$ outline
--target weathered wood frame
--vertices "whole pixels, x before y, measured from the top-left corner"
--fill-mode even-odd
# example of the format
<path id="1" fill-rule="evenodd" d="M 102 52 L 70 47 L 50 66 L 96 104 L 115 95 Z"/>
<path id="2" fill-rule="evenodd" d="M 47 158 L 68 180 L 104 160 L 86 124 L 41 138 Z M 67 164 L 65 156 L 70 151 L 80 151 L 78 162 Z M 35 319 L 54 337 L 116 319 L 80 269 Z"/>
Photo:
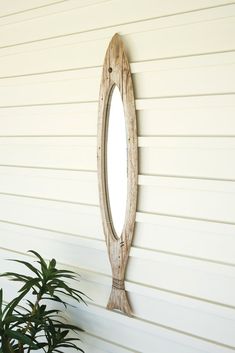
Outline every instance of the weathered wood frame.
<path id="1" fill-rule="evenodd" d="M 112 39 L 107 50 L 104 62 L 100 89 L 99 104 L 98 131 L 98 147 L 97 151 L 98 163 L 98 174 L 99 194 L 101 211 L 103 227 L 113 276 L 113 284 L 107 308 L 111 310 L 116 309 L 121 311 L 128 315 L 131 315 L 131 309 L 126 294 L 124 281 L 126 269 L 133 236 L 136 216 L 137 196 L 138 166 L 137 126 L 136 121 L 136 112 L 133 87 L 130 68 L 123 44 L 118 34 L 115 34 Z M 125 220 L 123 230 L 120 237 L 117 236 L 113 224 L 109 201 L 109 195 L 107 181 L 107 170 L 106 166 L 107 160 L 106 156 L 107 146 L 107 137 L 108 121 L 110 100 L 115 84 L 119 89 L 123 103 L 125 117 L 127 141 L 127 196 Z"/>

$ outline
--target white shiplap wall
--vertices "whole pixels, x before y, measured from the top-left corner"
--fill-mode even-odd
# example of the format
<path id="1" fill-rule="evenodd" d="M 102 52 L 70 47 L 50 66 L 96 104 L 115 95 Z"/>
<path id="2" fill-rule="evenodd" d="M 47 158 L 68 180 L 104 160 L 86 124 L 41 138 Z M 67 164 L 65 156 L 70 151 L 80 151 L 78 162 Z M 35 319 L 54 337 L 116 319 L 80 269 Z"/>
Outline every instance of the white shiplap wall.
<path id="1" fill-rule="evenodd" d="M 34 248 L 47 257 L 56 257 L 60 263 L 77 270 L 82 274 L 81 288 L 94 300 L 87 306 L 71 310 L 70 318 L 86 330 L 82 343 L 87 353 L 235 353 L 235 161 L 235 77 L 234 73 L 235 53 L 235 5 L 230 0 L 32 0 L 0 0 L 0 267 L 2 272 L 10 267 L 4 258 L 26 256 L 26 250 Z M 97 109 L 101 69 L 106 48 L 112 36 L 116 32 L 121 34 L 130 59 L 135 89 L 138 120 L 140 161 L 139 198 L 135 236 L 127 270 L 126 287 L 135 313 L 132 319 L 105 309 L 111 287 L 111 276 L 102 229 L 98 198 L 96 167 L 96 141 Z M 13 291 L 13 285 L 1 279 L 1 285 Z"/>

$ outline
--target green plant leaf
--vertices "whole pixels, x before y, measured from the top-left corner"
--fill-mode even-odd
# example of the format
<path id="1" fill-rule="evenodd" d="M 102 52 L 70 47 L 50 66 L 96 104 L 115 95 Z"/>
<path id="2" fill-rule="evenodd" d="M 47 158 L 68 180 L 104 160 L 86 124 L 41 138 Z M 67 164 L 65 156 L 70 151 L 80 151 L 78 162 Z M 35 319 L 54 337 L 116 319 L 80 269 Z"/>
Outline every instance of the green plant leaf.
<path id="1" fill-rule="evenodd" d="M 35 344 L 30 337 L 29 337 L 25 334 L 22 333 L 18 331 L 14 331 L 9 329 L 8 328 L 5 332 L 6 335 L 11 338 L 16 339 L 22 343 L 22 344 L 26 344 L 30 346 L 31 347 L 38 348 L 38 345 Z"/>
<path id="2" fill-rule="evenodd" d="M 2 319 L 2 314 L 3 314 L 2 310 L 3 298 L 3 291 L 4 290 L 0 289 L 0 319 Z"/>
<path id="3" fill-rule="evenodd" d="M 29 288 L 23 292 L 17 297 L 10 302 L 6 305 L 3 311 L 3 313 L 6 313 L 7 311 L 7 315 L 11 315 L 16 307 L 19 303 L 25 296 L 29 291 L 31 289 Z"/>
<path id="4" fill-rule="evenodd" d="M 14 260 L 10 260 L 24 265 L 37 275 L 37 276 L 41 278 L 41 272 L 35 267 L 31 264 L 25 261 L 19 260 L 18 260 L 12 259 Z"/>
<path id="5" fill-rule="evenodd" d="M 46 275 L 48 271 L 47 270 L 47 265 L 45 261 L 40 254 L 33 250 L 31 250 L 27 251 L 35 255 L 39 260 L 38 262 L 41 266 L 42 274 L 45 275 Z"/>
<path id="6" fill-rule="evenodd" d="M 33 288 L 34 285 L 38 285 L 41 281 L 41 278 L 33 278 L 29 280 L 25 283 L 25 285 L 17 292 L 21 292 L 27 290 L 25 289 L 31 290 L 29 289 Z"/>
<path id="7" fill-rule="evenodd" d="M 32 278 L 32 277 L 16 273 L 12 272 L 7 272 L 5 273 L 0 275 L 0 277 L 9 277 L 10 280 L 15 281 L 26 282 L 30 279 Z"/>
<path id="8" fill-rule="evenodd" d="M 56 260 L 53 258 L 49 263 L 49 269 L 55 269 L 56 265 Z"/>

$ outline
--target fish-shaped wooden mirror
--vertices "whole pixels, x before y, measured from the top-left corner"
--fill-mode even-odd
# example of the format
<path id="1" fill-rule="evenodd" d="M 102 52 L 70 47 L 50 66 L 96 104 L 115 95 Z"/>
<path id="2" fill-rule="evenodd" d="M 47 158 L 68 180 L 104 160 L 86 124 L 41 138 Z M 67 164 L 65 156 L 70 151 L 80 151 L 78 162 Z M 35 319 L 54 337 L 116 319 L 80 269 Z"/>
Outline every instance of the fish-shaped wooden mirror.
<path id="1" fill-rule="evenodd" d="M 137 195 L 138 163 L 137 132 L 135 103 L 130 68 L 123 44 L 119 35 L 115 33 L 108 47 L 105 57 L 100 88 L 99 105 L 98 130 L 98 174 L 100 205 L 104 232 L 112 271 L 112 288 L 107 308 L 111 310 L 118 310 L 130 316 L 132 312 L 125 289 L 125 274 L 130 250 L 134 231 L 136 213 Z"/>

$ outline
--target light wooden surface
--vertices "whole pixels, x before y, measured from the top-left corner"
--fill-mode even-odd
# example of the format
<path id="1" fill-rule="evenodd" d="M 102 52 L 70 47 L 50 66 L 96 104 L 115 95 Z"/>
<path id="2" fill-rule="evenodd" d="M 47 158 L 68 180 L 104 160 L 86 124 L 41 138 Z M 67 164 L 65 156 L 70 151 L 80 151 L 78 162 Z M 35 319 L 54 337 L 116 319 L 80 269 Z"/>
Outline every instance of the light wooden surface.
<path id="1" fill-rule="evenodd" d="M 131 308 L 129 304 L 124 284 L 126 269 L 134 231 L 137 200 L 138 155 L 137 152 L 137 131 L 135 105 L 133 88 L 129 64 L 125 53 L 123 44 L 119 35 L 115 34 L 110 43 L 106 53 L 104 62 L 100 88 L 99 103 L 98 132 L 98 144 L 97 148 L 98 162 L 98 173 L 100 204 L 103 226 L 112 272 L 113 280 L 112 289 L 107 307 L 110 310 L 117 309 L 131 316 Z M 119 238 L 116 234 L 112 219 L 112 214 L 109 201 L 109 194 L 107 176 L 107 141 L 110 97 L 115 86 L 117 86 L 120 92 L 123 104 L 126 128 L 127 152 L 127 190 L 126 213 L 122 232 Z"/>

